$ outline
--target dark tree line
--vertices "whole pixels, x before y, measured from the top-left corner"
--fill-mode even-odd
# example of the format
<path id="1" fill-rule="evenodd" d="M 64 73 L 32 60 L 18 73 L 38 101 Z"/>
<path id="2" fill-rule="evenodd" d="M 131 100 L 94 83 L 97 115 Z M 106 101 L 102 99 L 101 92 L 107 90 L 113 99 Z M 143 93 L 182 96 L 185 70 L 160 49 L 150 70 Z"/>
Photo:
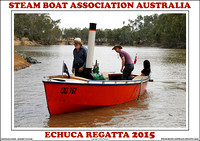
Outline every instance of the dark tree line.
<path id="1" fill-rule="evenodd" d="M 154 15 L 144 16 L 139 15 L 135 20 L 128 19 L 127 23 L 123 22 L 123 27 L 115 29 L 97 29 L 96 36 L 96 44 L 103 45 L 101 44 L 110 45 L 120 44 L 123 45 L 144 45 L 148 46 L 152 45 L 155 46 L 159 46 L 171 48 L 186 48 L 186 14 L 163 14 L 159 15 L 155 13 Z M 55 21 L 51 19 L 51 17 L 47 14 L 15 14 L 14 25 L 15 36 L 20 37 L 27 37 L 31 40 L 37 41 L 43 44 L 54 44 L 59 39 L 69 40 L 76 37 L 80 37 L 83 41 L 83 42 L 87 44 L 89 30 L 86 28 L 81 29 L 79 28 L 66 28 L 61 30 L 57 24 L 61 21 L 59 20 Z"/>
<path id="2" fill-rule="evenodd" d="M 113 29 L 97 29 L 96 36 L 96 44 L 102 45 L 103 44 L 112 45 L 116 44 L 127 45 L 135 45 L 158 46 L 170 48 L 186 48 L 186 14 L 163 14 L 159 15 L 157 14 L 153 14 L 155 15 L 146 16 L 142 16 L 140 15 L 134 20 L 129 19 L 127 24 L 126 25 L 124 20 L 123 24 L 125 25 L 121 28 Z M 88 37 L 88 29 L 86 28 L 82 29 L 82 30 L 78 28 L 72 29 L 73 28 L 67 29 L 67 27 L 64 31 L 63 38 L 67 39 L 73 37 L 81 37 L 83 41 L 87 43 Z"/>
<path id="3" fill-rule="evenodd" d="M 62 31 L 57 24 L 61 21 L 59 20 L 55 21 L 51 19 L 51 17 L 47 14 L 15 14 L 14 17 L 14 32 L 15 36 L 20 38 L 23 37 L 28 37 L 30 41 L 31 40 L 34 40 L 39 42 L 42 44 L 46 45 L 55 44 L 58 38 L 59 39 L 62 35 Z"/>

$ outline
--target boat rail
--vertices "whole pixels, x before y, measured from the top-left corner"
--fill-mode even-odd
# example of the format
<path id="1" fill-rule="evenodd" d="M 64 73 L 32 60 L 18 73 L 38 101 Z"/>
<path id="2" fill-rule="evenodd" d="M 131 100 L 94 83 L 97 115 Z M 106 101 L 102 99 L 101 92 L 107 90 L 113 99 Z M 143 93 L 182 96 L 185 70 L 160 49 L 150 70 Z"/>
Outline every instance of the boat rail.
<path id="1" fill-rule="evenodd" d="M 136 79 L 136 78 L 132 80 L 95 80 L 83 79 L 83 78 L 81 79 L 77 78 L 79 79 L 75 78 L 66 78 L 54 77 L 56 78 L 52 77 L 53 78 L 49 77 L 46 77 L 46 81 L 44 82 L 52 82 L 67 83 L 65 82 L 69 83 L 86 84 L 84 83 L 91 84 L 98 84 L 96 85 L 101 84 L 109 85 L 118 84 L 139 84 L 148 82 L 150 80 L 150 76 L 146 77 L 143 76 L 139 77 Z M 77 81 L 71 81 L 72 79 L 75 80 Z"/>
<path id="2" fill-rule="evenodd" d="M 100 82 L 104 84 L 104 83 L 108 83 L 113 82 L 116 84 L 117 83 L 124 83 L 122 82 L 127 83 L 133 82 L 131 83 L 138 83 L 136 82 L 141 83 L 142 81 L 142 83 L 146 82 L 150 80 L 150 76 L 144 79 L 143 78 L 138 80 L 133 80 L 135 79 L 131 80 L 86 80 L 87 83 L 94 82 Z"/>

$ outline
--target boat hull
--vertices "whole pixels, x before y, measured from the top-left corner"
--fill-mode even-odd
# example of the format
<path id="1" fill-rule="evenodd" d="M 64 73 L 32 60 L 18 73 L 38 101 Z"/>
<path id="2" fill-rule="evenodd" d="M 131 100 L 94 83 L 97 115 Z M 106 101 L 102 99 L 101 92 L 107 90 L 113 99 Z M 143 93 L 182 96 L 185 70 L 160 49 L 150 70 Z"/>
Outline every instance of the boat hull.
<path id="1" fill-rule="evenodd" d="M 148 82 L 142 83 L 142 88 L 140 83 L 130 84 L 99 84 L 77 83 L 55 82 L 47 81 L 43 81 L 45 89 L 48 108 L 51 115 L 70 112 L 78 111 L 88 109 L 104 106 L 116 105 L 130 101 L 139 98 L 139 96 L 143 94 L 145 90 L 147 83 Z"/>

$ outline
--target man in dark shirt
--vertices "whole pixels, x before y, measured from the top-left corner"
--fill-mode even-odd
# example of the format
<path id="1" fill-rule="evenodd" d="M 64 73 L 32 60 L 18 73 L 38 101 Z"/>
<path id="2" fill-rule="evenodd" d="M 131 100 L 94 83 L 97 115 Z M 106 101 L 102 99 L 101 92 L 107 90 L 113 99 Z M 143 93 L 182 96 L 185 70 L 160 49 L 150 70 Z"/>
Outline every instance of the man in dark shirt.
<path id="1" fill-rule="evenodd" d="M 133 72 L 134 66 L 134 65 L 130 55 L 126 52 L 122 50 L 121 51 L 122 47 L 119 45 L 117 45 L 113 47 L 112 50 L 114 50 L 118 53 L 119 53 L 120 56 L 122 60 L 122 63 L 121 72 L 123 72 L 122 79 L 125 80 L 132 80 L 131 75 L 132 70 Z"/>
<path id="2" fill-rule="evenodd" d="M 83 46 L 80 38 L 76 38 L 74 39 L 74 43 L 75 49 L 73 51 L 74 58 L 73 63 L 72 69 L 72 73 L 75 73 L 75 76 L 78 76 L 83 77 L 84 75 L 84 69 L 86 65 L 87 52 L 87 48 Z"/>

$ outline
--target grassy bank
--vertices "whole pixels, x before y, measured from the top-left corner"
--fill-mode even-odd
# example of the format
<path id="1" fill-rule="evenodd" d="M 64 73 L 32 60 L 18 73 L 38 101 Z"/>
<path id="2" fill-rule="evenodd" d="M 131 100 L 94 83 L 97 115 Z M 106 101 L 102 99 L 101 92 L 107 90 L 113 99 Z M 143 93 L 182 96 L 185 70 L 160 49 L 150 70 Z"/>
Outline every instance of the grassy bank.
<path id="1" fill-rule="evenodd" d="M 16 37 L 15 35 L 14 40 L 14 46 L 24 46 L 22 45 L 29 46 L 34 46 L 41 45 L 41 44 L 33 40 L 31 41 L 26 37 L 22 37 L 21 39 Z"/>

